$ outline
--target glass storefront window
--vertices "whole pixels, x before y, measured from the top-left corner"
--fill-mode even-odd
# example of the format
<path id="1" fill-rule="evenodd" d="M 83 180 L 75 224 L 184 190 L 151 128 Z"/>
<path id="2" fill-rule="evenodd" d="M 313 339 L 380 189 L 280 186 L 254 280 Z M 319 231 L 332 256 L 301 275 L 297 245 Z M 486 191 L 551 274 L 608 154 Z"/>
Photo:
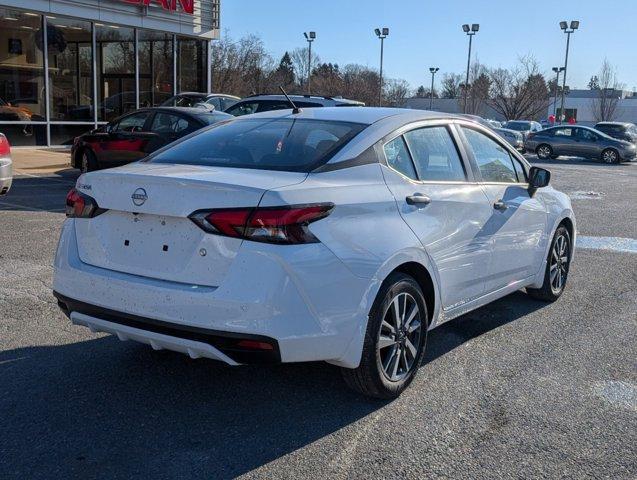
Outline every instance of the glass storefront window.
<path id="1" fill-rule="evenodd" d="M 206 65 L 206 46 L 205 41 L 180 37 L 178 40 L 178 92 L 206 92 L 206 79 L 205 75 Z"/>
<path id="2" fill-rule="evenodd" d="M 0 8 L 0 122 L 34 122 L 45 121 L 44 76 L 42 46 L 42 16 L 35 14 Z M 0 129 L 6 134 L 12 145 L 39 145 L 46 144 L 46 134 L 42 135 L 43 126 L 38 128 L 33 125 L 0 125 Z"/>
<path id="3" fill-rule="evenodd" d="M 96 23 L 97 60 L 98 110 L 98 120 L 104 120 L 108 121 L 122 114 L 135 109 L 136 105 L 135 72 L 134 30 L 129 28 L 106 25 Z"/>
<path id="4" fill-rule="evenodd" d="M 49 88 L 50 117 L 52 121 L 68 120 L 73 121 L 93 121 L 92 56 L 91 24 L 87 22 L 55 17 L 47 15 L 48 49 Z"/>
<path id="5" fill-rule="evenodd" d="M 139 30 L 138 37 L 139 47 L 140 107 L 158 106 L 173 95 L 173 36 L 165 33 Z"/>

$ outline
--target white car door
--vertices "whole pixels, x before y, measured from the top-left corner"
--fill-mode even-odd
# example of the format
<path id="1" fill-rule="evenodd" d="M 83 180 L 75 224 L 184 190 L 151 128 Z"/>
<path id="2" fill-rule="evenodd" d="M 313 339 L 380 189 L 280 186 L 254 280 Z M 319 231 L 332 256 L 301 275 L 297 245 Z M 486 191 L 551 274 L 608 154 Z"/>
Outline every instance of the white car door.
<path id="1" fill-rule="evenodd" d="M 462 160 L 454 127 L 438 123 L 409 130 L 389 140 L 383 147 L 387 165 L 382 167 L 386 182 L 396 201 L 401 215 L 420 240 L 436 268 L 439 281 L 442 307 L 447 310 L 456 307 L 481 296 L 484 292 L 491 251 L 491 238 L 484 234 L 484 228 L 491 216 L 492 208 L 479 184 L 473 180 L 472 172 Z"/>
<path id="2" fill-rule="evenodd" d="M 486 294 L 530 277 L 536 274 L 542 263 L 544 252 L 543 243 L 547 220 L 546 207 L 541 201 L 529 194 L 525 167 L 505 145 L 495 137 L 472 127 L 464 126 L 460 128 L 466 139 L 468 149 L 473 158 L 481 177 L 482 185 L 492 207 L 487 233 L 493 236 L 493 256 L 489 269 L 489 277 L 486 283 Z"/>

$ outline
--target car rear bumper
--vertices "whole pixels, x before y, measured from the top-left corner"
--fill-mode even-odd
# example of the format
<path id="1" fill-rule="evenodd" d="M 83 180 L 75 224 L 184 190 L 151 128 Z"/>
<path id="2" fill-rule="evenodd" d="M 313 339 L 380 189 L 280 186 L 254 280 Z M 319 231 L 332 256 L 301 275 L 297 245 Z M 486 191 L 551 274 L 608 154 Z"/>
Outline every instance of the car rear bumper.
<path id="1" fill-rule="evenodd" d="M 281 361 L 277 340 L 262 336 L 234 334 L 155 320 L 108 309 L 69 298 L 54 291 L 59 306 L 74 324 L 88 327 L 92 332 L 104 332 L 114 334 L 122 341 L 132 340 L 151 345 L 154 350 L 166 349 L 180 352 L 188 355 L 192 358 L 204 357 L 225 362 L 230 365 L 237 365 L 241 363 L 277 363 Z M 259 349 L 242 347 L 242 342 L 246 342 L 250 345 L 260 345 Z"/>
<path id="2" fill-rule="evenodd" d="M 243 339 L 268 342 L 273 346 L 267 361 L 295 362 L 324 360 L 343 366 L 356 367 L 360 359 L 360 351 L 352 350 L 353 340 L 366 326 L 368 307 L 361 301 L 370 287 L 370 280 L 356 277 L 321 243 L 298 246 L 268 245 L 245 241 L 223 281 L 217 288 L 159 280 L 105 269 L 83 263 L 79 258 L 73 219 L 68 219 L 64 224 L 55 260 L 54 289 L 62 308 L 74 323 L 87 326 L 93 330 L 113 333 L 122 338 L 140 341 L 154 346 L 224 361 L 229 364 L 252 363 L 253 358 L 231 350 Z"/>
<path id="3" fill-rule="evenodd" d="M 10 157 L 0 157 L 0 195 L 7 194 L 12 184 L 12 161 Z"/>

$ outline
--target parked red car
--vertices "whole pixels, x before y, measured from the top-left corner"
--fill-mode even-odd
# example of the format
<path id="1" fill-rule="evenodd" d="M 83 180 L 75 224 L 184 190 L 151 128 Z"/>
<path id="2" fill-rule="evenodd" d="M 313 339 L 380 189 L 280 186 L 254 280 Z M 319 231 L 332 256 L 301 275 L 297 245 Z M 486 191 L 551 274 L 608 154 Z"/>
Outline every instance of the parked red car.
<path id="1" fill-rule="evenodd" d="M 83 172 L 113 167 L 139 160 L 162 147 L 197 130 L 221 121 L 235 118 L 226 113 L 195 108 L 157 107 L 137 110 L 119 117 L 105 125 L 75 138 L 71 151 L 71 165 Z"/>

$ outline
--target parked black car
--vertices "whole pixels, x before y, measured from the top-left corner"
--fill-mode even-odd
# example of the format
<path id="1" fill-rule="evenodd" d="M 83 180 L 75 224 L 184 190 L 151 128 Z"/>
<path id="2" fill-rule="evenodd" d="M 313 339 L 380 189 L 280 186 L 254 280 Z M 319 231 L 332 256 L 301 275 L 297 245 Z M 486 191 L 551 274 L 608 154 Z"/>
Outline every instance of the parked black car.
<path id="1" fill-rule="evenodd" d="M 637 127 L 635 124 L 627 122 L 600 122 L 596 124 L 594 128 L 614 138 L 631 142 L 632 143 L 637 143 Z"/>
<path id="2" fill-rule="evenodd" d="M 559 156 L 573 156 L 599 159 L 606 163 L 616 163 L 633 160 L 637 153 L 637 145 L 611 137 L 590 127 L 578 126 L 557 126 L 529 134 L 525 141 L 525 151 L 536 153 L 540 159 L 555 158 Z"/>
<path id="3" fill-rule="evenodd" d="M 209 111 L 197 108 L 162 107 L 140 109 L 124 115 L 99 128 L 75 138 L 71 151 L 71 162 L 73 167 L 78 168 L 83 172 L 113 167 L 139 160 L 162 147 L 188 134 L 207 126 L 233 117 L 222 112 Z"/>

